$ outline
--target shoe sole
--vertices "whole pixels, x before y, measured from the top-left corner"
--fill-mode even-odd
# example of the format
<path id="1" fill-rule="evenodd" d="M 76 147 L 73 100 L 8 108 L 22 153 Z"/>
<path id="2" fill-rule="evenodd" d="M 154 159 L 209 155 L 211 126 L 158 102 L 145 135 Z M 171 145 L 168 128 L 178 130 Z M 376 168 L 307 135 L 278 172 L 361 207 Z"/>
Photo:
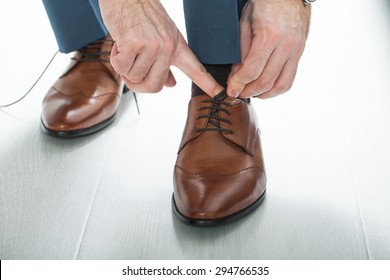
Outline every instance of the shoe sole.
<path id="1" fill-rule="evenodd" d="M 58 138 L 69 139 L 81 137 L 90 135 L 95 133 L 105 128 L 114 122 L 116 118 L 116 114 L 113 115 L 113 116 L 106 120 L 93 126 L 87 128 L 75 130 L 65 131 L 59 131 L 50 129 L 46 127 L 41 118 L 41 127 L 44 133 L 50 136 Z M 122 91 L 125 95 L 129 90 L 125 84 Z"/>
<path id="2" fill-rule="evenodd" d="M 187 225 L 195 227 L 213 227 L 225 225 L 232 223 L 248 215 L 258 208 L 263 201 L 265 197 L 266 191 L 256 201 L 247 207 L 237 212 L 227 216 L 215 219 L 196 219 L 190 218 L 181 214 L 177 208 L 174 198 L 174 195 L 172 195 L 172 208 L 175 215 L 181 222 Z"/>
<path id="3" fill-rule="evenodd" d="M 76 138 L 89 135 L 97 132 L 105 128 L 114 122 L 116 118 L 116 114 L 114 115 L 108 119 L 96 125 L 87 128 L 75 130 L 66 131 L 62 131 L 52 130 L 48 128 L 44 125 L 42 119 L 41 122 L 41 127 L 44 133 L 48 135 L 53 137 L 67 139 Z"/>

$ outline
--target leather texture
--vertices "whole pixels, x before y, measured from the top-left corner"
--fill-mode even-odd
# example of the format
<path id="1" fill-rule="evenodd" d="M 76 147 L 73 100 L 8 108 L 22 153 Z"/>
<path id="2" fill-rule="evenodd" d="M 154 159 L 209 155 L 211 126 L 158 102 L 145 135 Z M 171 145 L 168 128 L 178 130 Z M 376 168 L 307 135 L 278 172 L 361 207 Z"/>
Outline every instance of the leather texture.
<path id="1" fill-rule="evenodd" d="M 48 92 L 43 101 L 42 122 L 43 126 L 48 130 L 52 132 L 66 132 L 87 130 L 100 124 L 115 116 L 120 103 L 124 84 L 120 76 L 114 70 L 110 63 L 109 58 L 113 43 L 110 37 L 103 40 L 97 41 L 78 51 L 65 72 L 53 85 Z"/>
<path id="2" fill-rule="evenodd" d="M 189 104 L 187 120 L 179 150 L 174 172 L 174 202 L 178 211 L 182 215 L 190 219 L 210 220 L 223 218 L 236 213 L 252 205 L 264 194 L 266 187 L 266 177 L 260 139 L 260 131 L 258 127 L 256 114 L 250 101 L 225 97 L 222 102 L 210 103 L 211 98 L 206 95 L 193 97 Z M 205 117 L 213 114 L 218 117 Z M 219 128 L 214 124 L 217 119 Z"/>

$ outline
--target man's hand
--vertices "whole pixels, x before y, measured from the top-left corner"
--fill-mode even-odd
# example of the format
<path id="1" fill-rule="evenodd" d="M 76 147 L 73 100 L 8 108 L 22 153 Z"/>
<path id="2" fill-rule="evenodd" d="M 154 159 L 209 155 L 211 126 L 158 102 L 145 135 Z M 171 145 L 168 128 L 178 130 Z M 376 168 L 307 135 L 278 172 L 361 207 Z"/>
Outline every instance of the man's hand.
<path id="1" fill-rule="evenodd" d="M 258 96 L 261 98 L 268 98 L 273 97 L 285 92 L 291 88 L 297 71 L 298 63 L 303 52 L 308 32 L 311 12 L 310 6 L 305 6 L 302 0 L 249 0 L 244 9 L 242 14 L 240 26 L 241 34 L 241 55 L 242 63 L 233 65 L 231 74 L 228 81 L 228 95 L 235 97 L 239 96 L 245 98 L 253 96 Z"/>
<path id="2" fill-rule="evenodd" d="M 111 55 L 111 63 L 117 73 L 122 75 L 128 88 L 137 92 L 147 92 L 151 93 L 158 92 L 165 86 L 174 86 L 176 82 L 170 70 L 171 65 L 175 66 L 185 73 L 188 77 L 204 91 L 212 97 L 224 90 L 206 70 L 189 48 L 184 38 L 166 12 L 159 0 L 99 0 L 102 15 L 106 26 L 115 41 Z"/>

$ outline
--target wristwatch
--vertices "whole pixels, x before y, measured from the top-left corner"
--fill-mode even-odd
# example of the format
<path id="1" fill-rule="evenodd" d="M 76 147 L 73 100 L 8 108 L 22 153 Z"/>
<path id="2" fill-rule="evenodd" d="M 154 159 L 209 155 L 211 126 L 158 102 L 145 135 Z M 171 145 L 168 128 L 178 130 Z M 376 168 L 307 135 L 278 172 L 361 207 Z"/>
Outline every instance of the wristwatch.
<path id="1" fill-rule="evenodd" d="M 309 5 L 317 0 L 303 0 L 303 1 L 305 5 Z"/>

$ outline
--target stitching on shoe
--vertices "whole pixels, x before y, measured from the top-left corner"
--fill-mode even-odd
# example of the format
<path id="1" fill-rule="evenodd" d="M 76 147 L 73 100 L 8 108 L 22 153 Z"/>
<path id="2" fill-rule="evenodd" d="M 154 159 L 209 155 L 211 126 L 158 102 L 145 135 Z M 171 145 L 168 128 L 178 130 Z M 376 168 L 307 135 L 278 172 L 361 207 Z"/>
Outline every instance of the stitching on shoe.
<path id="1" fill-rule="evenodd" d="M 231 176 L 236 175 L 243 172 L 253 169 L 257 169 L 261 171 L 265 176 L 266 174 L 264 170 L 264 169 L 258 166 L 251 166 L 246 168 L 238 170 L 234 172 L 225 174 L 213 172 L 208 174 L 211 174 L 209 175 L 224 176 Z M 175 165 L 175 169 L 176 168 L 189 175 L 194 176 L 200 176 L 205 174 L 209 172 L 209 169 L 207 169 L 201 172 L 197 173 L 192 173 L 181 167 L 177 165 Z"/>
<path id="2" fill-rule="evenodd" d="M 109 93 L 104 93 L 96 96 L 88 97 L 86 98 L 97 98 L 111 95 L 115 95 L 119 97 L 120 96 L 116 93 L 112 92 L 107 92 Z"/>
<path id="3" fill-rule="evenodd" d="M 109 92 L 105 93 L 95 96 L 93 96 L 89 97 L 82 94 L 79 94 L 67 95 L 62 92 L 56 88 L 55 87 L 51 87 L 51 89 L 52 89 L 60 94 L 64 96 L 71 96 L 78 95 L 83 97 L 87 99 L 95 99 L 106 96 L 115 95 L 118 97 L 120 96 L 115 92 Z"/>

